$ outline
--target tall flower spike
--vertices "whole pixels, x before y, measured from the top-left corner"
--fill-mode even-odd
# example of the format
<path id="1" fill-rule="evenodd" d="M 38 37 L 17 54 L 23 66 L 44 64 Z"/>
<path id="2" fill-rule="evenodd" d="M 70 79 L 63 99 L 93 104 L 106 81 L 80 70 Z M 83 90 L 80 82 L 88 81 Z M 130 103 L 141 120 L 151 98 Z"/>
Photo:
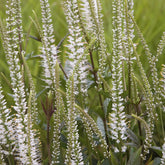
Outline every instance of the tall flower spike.
<path id="1" fill-rule="evenodd" d="M 106 51 L 106 45 L 104 33 L 103 19 L 102 8 L 100 1 L 101 0 L 82 0 L 79 2 L 81 2 L 79 6 L 80 6 L 79 13 L 81 20 L 81 26 L 83 30 L 85 38 L 88 44 L 89 44 L 90 40 L 95 36 L 97 37 L 97 46 L 94 48 L 97 49 L 98 67 L 98 74 L 104 77 L 105 69 L 105 64 L 107 52 Z M 101 84 L 100 76 L 98 76 L 97 79 L 97 83 L 100 84 Z M 102 86 L 98 86 L 100 90 L 101 87 Z"/>
<path id="2" fill-rule="evenodd" d="M 25 66 L 25 70 L 26 70 L 29 82 L 29 87 L 32 94 L 31 98 L 32 97 L 30 104 L 31 103 L 30 107 L 31 106 L 32 119 L 32 122 L 35 124 L 37 124 L 38 120 L 37 122 L 38 117 L 37 119 L 38 115 L 37 103 L 36 92 L 35 87 L 32 77 L 30 70 L 28 66 L 24 57 L 22 55 L 23 65 Z"/>
<path id="3" fill-rule="evenodd" d="M 162 92 L 161 91 L 162 103 L 164 99 L 165 101 L 165 65 L 162 65 L 161 75 L 162 77 L 160 81 L 161 86 L 160 87 L 160 88 Z M 165 105 L 163 105 L 163 109 L 165 113 Z"/>
<path id="4" fill-rule="evenodd" d="M 97 32 L 96 31 L 96 26 L 94 18 L 93 20 L 93 15 L 95 15 L 95 12 L 94 14 L 92 9 L 91 11 L 91 1 L 85 0 L 81 0 L 81 9 L 82 13 L 81 11 L 81 16 L 83 20 L 82 23 L 83 21 L 83 26 L 84 26 L 88 36 L 90 35 L 95 36 Z"/>
<path id="5" fill-rule="evenodd" d="M 66 155 L 65 163 L 68 164 L 72 164 L 81 165 L 85 164 L 83 162 L 83 158 L 82 156 L 80 144 L 78 140 L 79 138 L 78 130 L 77 126 L 76 115 L 77 115 L 75 105 L 75 93 L 74 88 L 75 90 L 74 83 L 74 77 L 72 76 L 70 76 L 70 78 L 67 82 L 67 97 L 66 95 L 67 100 L 68 118 L 67 124 L 68 130 L 68 141 Z"/>
<path id="6" fill-rule="evenodd" d="M 33 101 L 32 99 L 34 98 L 33 89 L 30 91 L 28 103 L 27 120 L 27 136 L 28 140 L 27 138 L 28 144 L 28 152 L 29 158 L 27 164 L 31 164 L 36 165 L 41 164 L 39 163 L 41 160 L 41 156 L 39 150 L 39 139 L 35 138 L 36 134 L 36 132 L 37 131 L 33 130 L 33 125 L 32 121 L 33 121 L 32 117 L 32 113 L 31 111 L 33 108 Z"/>
<path id="7" fill-rule="evenodd" d="M 80 0 L 86 4 L 84 7 L 88 7 L 81 10 L 84 10 L 82 11 L 89 10 L 87 13 L 89 13 L 91 18 L 91 22 L 92 21 L 91 23 L 93 24 L 93 29 L 90 29 L 94 31 L 92 33 L 97 35 L 97 40 L 98 38 L 98 31 L 99 33 L 98 26 L 99 21 L 98 18 L 98 11 L 97 0 Z"/>
<path id="8" fill-rule="evenodd" d="M 56 110 L 53 117 L 54 117 L 54 134 L 53 139 L 52 156 L 52 164 L 59 164 L 60 162 L 59 157 L 60 159 L 60 127 L 62 120 L 61 122 L 61 118 L 63 118 L 65 122 L 66 120 L 64 119 L 65 113 L 65 109 L 61 94 L 58 90 L 60 87 L 60 79 L 59 68 L 59 64 L 57 61 L 56 66 L 56 89 L 57 89 L 55 93 L 56 101 Z"/>
<path id="9" fill-rule="evenodd" d="M 163 105 L 163 109 L 165 113 L 165 105 L 163 104 L 165 97 L 165 66 L 163 63 L 162 65 L 161 75 L 162 77 L 160 82 L 159 80 L 159 86 L 160 84 L 159 91 L 161 99 L 160 103 Z M 158 59 L 158 58 L 162 53 L 165 46 L 165 31 L 162 36 L 162 40 L 161 38 L 160 42 L 158 46 L 157 53 L 155 60 Z"/>
<path id="10" fill-rule="evenodd" d="M 139 120 L 143 122 L 146 129 L 146 136 L 144 144 L 144 153 L 145 154 L 141 155 L 144 160 L 146 159 L 146 156 L 144 155 L 148 154 L 149 150 L 150 146 L 151 148 L 152 141 L 152 137 L 154 129 L 154 123 L 156 116 L 154 113 L 154 109 L 155 107 L 154 102 L 154 98 L 151 90 L 150 85 L 148 81 L 147 77 L 145 73 L 142 65 L 140 61 L 139 55 L 137 53 L 135 48 L 132 42 L 132 46 L 133 46 L 136 57 L 137 60 L 136 60 L 142 76 L 142 79 L 144 86 L 143 90 L 145 99 L 144 99 L 148 115 L 148 123 L 147 123 L 143 120 L 141 118 L 135 117 Z"/>
<path id="11" fill-rule="evenodd" d="M 130 99 L 132 98 L 133 90 L 132 92 L 133 85 L 132 78 L 131 76 L 133 72 L 133 66 L 132 68 L 133 59 L 136 59 L 133 56 L 133 48 L 130 42 L 129 43 L 129 39 L 133 40 L 134 38 L 134 26 L 133 22 L 128 13 L 131 13 L 133 17 L 134 13 L 134 11 L 133 6 L 134 8 L 134 4 L 133 0 L 127 0 L 122 3 L 124 3 L 123 18 L 123 25 L 124 23 L 123 31 L 124 35 L 123 36 L 123 45 L 125 52 L 125 57 L 124 59 L 126 60 L 128 68 L 128 98 Z M 130 113 L 129 106 L 128 107 L 128 113 Z"/>
<path id="12" fill-rule="evenodd" d="M 158 59 L 158 58 L 162 53 L 165 46 L 165 33 L 164 31 L 160 41 L 158 45 L 157 52 L 157 56 L 156 54 L 155 60 Z"/>
<path id="13" fill-rule="evenodd" d="M 2 92 L 2 88 L 0 85 L 0 146 L 6 146 L 2 148 L 1 149 L 1 155 L 6 156 L 11 155 L 9 154 L 13 154 L 12 148 L 12 144 L 13 146 L 15 142 L 14 140 L 15 140 L 13 135 L 12 120 L 10 113 L 10 110 L 7 108 L 6 103 L 6 99 L 5 101 L 4 96 Z"/>
<path id="14" fill-rule="evenodd" d="M 144 147 L 143 155 L 142 153 L 141 155 L 142 159 L 145 160 L 146 160 L 146 154 L 150 153 L 149 152 L 149 148 L 151 147 L 152 143 L 152 133 L 149 126 L 146 122 L 146 121 L 139 117 L 140 116 L 133 115 L 132 116 L 144 124 L 145 132 L 146 136 L 145 134 Z"/>
<path id="15" fill-rule="evenodd" d="M 133 40 L 135 35 L 134 34 L 134 25 L 132 20 L 129 14 L 127 13 L 131 13 L 132 17 L 134 17 L 134 1 L 132 0 L 128 0 L 124 2 L 124 6 L 123 15 L 124 22 L 123 20 L 124 25 L 123 32 L 124 32 L 124 36 L 123 38 L 126 50 L 126 54 L 131 56 L 133 53 L 133 49 L 132 45 L 128 45 L 130 44 L 129 39 Z"/>
<path id="16" fill-rule="evenodd" d="M 77 62 L 73 71 L 73 76 L 70 76 L 70 78 L 67 82 L 67 84 L 70 84 L 72 79 L 72 86 L 70 85 L 67 86 L 67 96 L 68 100 L 69 98 L 71 99 L 67 101 L 68 111 L 70 110 L 71 109 L 75 109 L 75 107 L 78 111 L 79 108 L 79 112 L 77 111 L 76 111 L 74 112 L 75 116 L 75 118 L 77 114 L 81 116 L 83 121 L 83 123 L 86 129 L 89 134 L 88 138 L 92 147 L 94 148 L 95 145 L 93 140 L 92 138 L 92 134 L 91 130 L 93 130 L 94 134 L 95 134 L 99 137 L 99 141 L 103 149 L 105 158 L 109 157 L 109 154 L 107 149 L 108 147 L 106 142 L 101 132 L 98 128 L 96 124 L 93 119 L 78 106 L 75 103 L 75 96 L 73 95 L 77 94 L 74 92 L 75 87 L 74 84 L 74 75 L 77 70 L 77 69 L 80 65 L 81 61 L 83 60 L 83 56 L 81 56 L 81 57 Z M 91 41 L 88 48 L 87 47 L 84 53 L 85 54 L 87 50 L 92 46 L 95 40 L 95 39 Z M 68 150 L 66 158 L 70 157 L 70 153 L 71 154 Z M 68 125 L 70 125 L 70 118 L 72 117 L 68 117 Z M 72 91 L 72 93 L 69 93 L 71 87 L 73 88 Z M 75 125 L 76 125 L 77 122 L 75 120 Z M 86 124 L 86 121 L 88 121 L 88 124 Z M 73 121 L 76 119 L 72 118 Z M 70 126 L 68 129 L 71 130 Z M 77 126 L 73 126 L 76 127 L 78 127 Z M 69 136 L 68 134 L 69 138 L 71 135 Z M 68 116 L 70 116 L 69 114 Z M 70 109 L 69 108 L 70 106 Z M 78 137 L 78 134 L 77 135 Z M 78 152 L 78 149 L 77 150 Z"/>
<path id="17" fill-rule="evenodd" d="M 75 105 L 76 107 L 79 111 L 80 116 L 82 117 L 82 121 L 87 132 L 89 132 L 88 136 L 89 134 L 88 138 L 92 147 L 94 148 L 96 145 L 93 140 L 92 137 L 92 130 L 93 132 L 97 137 L 98 135 L 99 141 L 101 144 L 102 149 L 103 147 L 103 152 L 105 153 L 103 153 L 105 158 L 107 158 L 111 155 L 108 152 L 108 146 L 106 142 L 105 137 L 103 137 L 103 135 L 101 131 L 99 129 L 97 125 L 94 120 L 93 120 L 91 116 L 87 115 L 89 114 L 84 111 L 86 110 L 81 109 L 79 106 Z"/>
<path id="18" fill-rule="evenodd" d="M 105 64 L 107 52 L 106 51 L 106 45 L 104 33 L 103 16 L 102 12 L 102 8 L 100 0 L 87 0 L 87 2 L 86 2 L 83 0 L 85 3 L 87 5 L 83 7 L 90 6 L 83 10 L 88 12 L 85 13 L 90 13 L 89 17 L 87 18 L 90 18 L 91 22 L 90 24 L 91 24 L 93 29 L 90 30 L 92 30 L 92 34 L 97 36 L 98 46 L 98 74 L 102 75 L 102 77 L 104 77 L 105 69 Z M 98 75 L 98 83 L 100 83 L 100 78 Z M 90 34 L 91 36 L 91 32 L 89 30 Z M 87 20 L 86 21 L 87 23 Z"/>
<path id="19" fill-rule="evenodd" d="M 154 100 L 155 107 L 156 105 L 158 108 L 162 106 L 159 105 L 162 104 L 161 101 L 160 97 L 161 93 L 161 91 L 159 87 L 160 86 L 159 83 L 158 75 L 156 66 L 156 62 L 158 57 L 157 55 L 155 56 L 153 56 L 143 36 L 143 35 L 140 30 L 137 24 L 131 14 L 129 14 L 134 24 L 137 31 L 137 32 L 142 44 L 149 63 L 151 76 L 152 82 L 151 86 L 153 91 L 154 97 L 155 95 Z M 157 113 L 156 110 L 155 113 Z"/>
<path id="20" fill-rule="evenodd" d="M 42 65 L 43 65 L 45 77 L 45 81 L 48 85 L 53 87 L 53 90 L 55 90 L 55 68 L 57 57 L 57 48 L 55 45 L 55 38 L 54 33 L 52 20 L 51 15 L 50 6 L 48 0 L 40 0 L 41 9 L 42 19 L 42 29 L 41 36 L 43 45 L 42 49 L 43 57 Z"/>
<path id="21" fill-rule="evenodd" d="M 14 98 L 15 104 L 14 109 L 16 112 L 15 117 L 16 115 L 15 121 L 15 125 L 16 129 L 14 129 L 15 133 L 15 137 L 17 140 L 17 145 L 18 145 L 16 149 L 19 153 L 18 157 L 19 161 L 23 163 L 27 162 L 28 159 L 27 154 L 27 144 L 25 140 L 25 138 L 27 135 L 24 129 L 24 127 L 26 128 L 27 127 L 26 122 L 27 117 L 25 113 L 27 109 L 27 103 L 25 97 L 24 85 L 23 80 L 22 73 L 19 61 L 19 55 L 18 46 L 20 43 L 19 38 L 19 34 L 20 30 L 18 30 L 18 25 L 20 29 L 21 27 L 20 25 L 15 23 L 15 20 L 17 20 L 17 11 L 19 10 L 16 10 L 19 5 L 20 2 L 16 2 L 15 0 L 8 0 L 6 5 L 7 11 L 6 10 L 7 18 L 6 20 L 7 24 L 6 30 L 7 34 L 6 37 L 9 37 L 4 40 L 7 42 L 8 48 L 7 53 L 6 51 L 7 60 L 9 67 L 11 80 L 11 84 L 13 88 Z M 21 22 L 16 22 L 19 23 Z"/>
<path id="22" fill-rule="evenodd" d="M 104 33 L 103 17 L 102 10 L 102 8 L 100 0 L 96 0 L 96 7 L 97 13 L 96 11 L 97 15 L 97 19 L 98 35 L 97 33 L 98 37 L 99 47 L 98 49 L 99 53 L 99 61 L 98 74 L 102 75 L 104 78 L 105 68 L 105 63 L 107 56 L 106 58 L 107 53 L 106 49 L 106 45 Z M 98 77 L 99 79 L 99 76 Z M 100 83 L 100 80 L 99 81 Z"/>
<path id="23" fill-rule="evenodd" d="M 131 42 L 134 49 L 134 52 L 137 60 L 136 61 L 138 66 L 140 70 L 141 75 L 144 86 L 143 90 L 145 98 L 144 99 L 145 102 L 148 115 L 148 121 L 151 132 L 153 135 L 154 127 L 154 121 L 156 118 L 156 114 L 154 113 L 155 107 L 153 94 L 151 88 L 147 77 L 144 70 L 142 65 L 140 59 L 139 55 L 138 55 L 136 50 L 134 46 L 132 41 L 129 42 Z"/>
<path id="24" fill-rule="evenodd" d="M 67 20 L 69 33 L 68 42 L 69 42 L 67 46 L 68 50 L 67 55 L 68 53 L 68 59 L 67 64 L 68 62 L 68 67 L 66 68 L 69 68 L 67 72 L 68 72 L 68 76 L 72 75 L 74 69 L 74 82 L 76 90 L 75 89 L 76 94 L 78 94 L 80 90 L 77 89 L 80 88 L 83 94 L 86 95 L 87 95 L 87 82 L 86 84 L 87 68 L 86 64 L 87 58 L 85 53 L 84 55 L 84 48 L 85 50 L 84 41 L 82 37 L 79 23 L 79 19 L 78 10 L 77 0 L 67 1 L 69 0 L 67 0 L 65 5 L 65 9 L 66 9 L 65 13 Z M 78 66 L 76 69 L 75 71 L 75 67 L 79 59 L 80 59 L 83 58 L 79 64 L 79 68 Z"/>
<path id="25" fill-rule="evenodd" d="M 126 148 L 127 147 L 122 144 L 126 141 L 127 137 L 125 133 L 126 133 L 126 118 L 124 110 L 124 106 L 123 103 L 124 101 L 121 95 L 123 94 L 123 90 L 122 73 L 122 23 L 123 13 L 122 9 L 123 7 L 122 0 L 114 0 L 113 3 L 113 49 L 112 68 L 112 82 L 113 86 L 112 91 L 112 111 L 109 115 L 110 122 L 109 124 L 110 126 L 111 138 L 116 141 L 116 144 L 119 144 L 118 147 L 114 147 L 114 151 L 117 152 L 125 152 Z"/>
<path id="26" fill-rule="evenodd" d="M 13 122 L 13 131 L 14 131 L 13 135 L 15 139 L 15 148 L 16 152 L 15 153 L 18 163 L 25 164 L 27 164 L 32 158 L 28 153 L 28 145 L 27 138 L 28 140 L 27 134 L 28 130 L 27 121 L 27 113 L 26 115 L 27 108 L 27 104 L 25 92 L 25 86 L 23 81 L 22 58 L 21 58 L 24 54 L 23 50 L 22 49 L 22 42 L 23 32 L 21 23 L 21 13 L 20 0 L 7 0 L 6 3 L 6 9 L 7 7 L 6 14 L 7 15 L 6 22 L 7 22 L 6 29 L 6 33 L 4 36 L 4 40 L 5 44 L 3 45 L 8 45 L 8 49 L 5 49 L 6 53 L 7 61 L 9 66 L 11 81 L 15 105 L 13 107 L 15 111 Z M 31 139 L 31 141 L 33 140 L 35 139 Z"/>

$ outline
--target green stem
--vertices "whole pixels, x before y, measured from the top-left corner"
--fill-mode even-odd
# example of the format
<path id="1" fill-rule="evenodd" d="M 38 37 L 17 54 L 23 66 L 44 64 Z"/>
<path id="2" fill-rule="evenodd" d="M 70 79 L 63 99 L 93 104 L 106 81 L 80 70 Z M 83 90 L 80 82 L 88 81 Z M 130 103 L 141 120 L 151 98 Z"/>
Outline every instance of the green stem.
<path id="1" fill-rule="evenodd" d="M 48 157 L 48 161 L 49 161 L 48 165 L 52 164 L 51 163 L 51 157 L 50 144 L 50 120 L 47 120 L 47 143 Z"/>
<path id="2" fill-rule="evenodd" d="M 141 112 L 140 101 L 136 106 L 135 104 L 135 108 L 138 116 L 142 115 L 141 114 Z M 142 132 L 141 123 L 138 119 L 138 126 L 139 132 L 139 136 L 142 137 Z M 142 138 L 140 141 L 141 146 L 143 143 Z"/>
<path id="3" fill-rule="evenodd" d="M 131 100 L 131 73 L 132 75 L 131 70 L 131 46 L 129 42 L 128 44 L 128 99 Z M 127 0 L 125 2 L 125 9 L 126 23 L 126 33 L 128 40 L 130 38 L 129 27 L 128 15 L 128 11 Z M 128 104 L 128 114 L 130 114 L 130 104 Z"/>
<path id="4" fill-rule="evenodd" d="M 160 107 L 160 118 L 162 131 L 163 137 L 165 137 L 164 127 L 163 116 L 162 117 L 163 113 L 162 115 L 162 109 Z"/>

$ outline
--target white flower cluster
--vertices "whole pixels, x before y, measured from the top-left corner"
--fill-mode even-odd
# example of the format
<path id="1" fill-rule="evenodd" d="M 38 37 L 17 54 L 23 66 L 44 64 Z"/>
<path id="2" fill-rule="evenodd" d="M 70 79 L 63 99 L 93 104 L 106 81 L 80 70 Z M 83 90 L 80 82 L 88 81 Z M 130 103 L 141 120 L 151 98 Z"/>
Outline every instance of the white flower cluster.
<path id="1" fill-rule="evenodd" d="M 142 156 L 141 154 L 142 159 L 145 160 L 146 160 L 146 154 L 149 154 L 149 148 L 151 147 L 152 141 L 152 133 L 149 126 L 146 124 L 145 125 L 145 129 L 146 135 L 144 143 L 144 152 Z"/>
<path id="2" fill-rule="evenodd" d="M 157 51 L 156 60 L 158 60 L 158 57 L 162 54 L 165 44 L 165 32 L 163 32 L 163 34 L 159 43 L 158 48 L 157 46 Z"/>
<path id="3" fill-rule="evenodd" d="M 9 137 L 12 137 L 11 141 L 12 143 L 13 153 L 14 153 L 16 157 L 18 162 L 22 164 L 26 164 L 30 163 L 35 164 L 39 164 L 37 160 L 38 160 L 39 156 L 36 153 L 38 152 L 36 146 L 37 146 L 35 142 L 35 131 L 32 130 L 32 127 L 29 128 L 28 125 L 29 123 L 32 124 L 32 121 L 28 119 L 27 108 L 27 103 L 25 90 L 25 86 L 23 81 L 24 77 L 23 78 L 22 61 L 22 56 L 24 56 L 23 48 L 22 47 L 23 35 L 22 22 L 21 13 L 20 0 L 7 0 L 6 3 L 6 16 L 7 14 L 6 23 L 6 30 L 4 36 L 4 40 L 5 44 L 2 45 L 7 45 L 7 49 L 5 48 L 7 60 L 9 67 L 11 80 L 11 84 L 13 93 L 14 103 L 16 103 L 12 107 L 13 112 L 12 113 L 11 119 L 10 121 L 8 116 L 3 116 L 7 118 L 5 123 L 10 122 L 10 124 L 6 125 L 5 129 L 7 129 L 9 133 L 7 139 L 10 140 Z M 5 104 L 4 103 L 1 99 L 1 104 Z M 6 108 L 5 112 L 6 114 L 8 109 Z M 29 149 L 31 154 L 30 156 L 29 154 Z M 27 140 L 30 139 L 30 141 Z"/>
<path id="4" fill-rule="evenodd" d="M 63 119 L 66 114 L 65 115 L 65 108 L 63 103 L 63 99 L 62 98 L 61 93 L 56 90 L 55 94 L 56 100 L 56 109 L 53 116 L 54 120 L 54 131 L 53 136 L 54 134 L 53 139 L 52 160 L 52 164 L 59 164 L 60 162 L 59 163 L 60 151 L 60 126 L 62 121 L 61 120 L 61 116 Z M 56 63 L 56 88 L 59 89 L 60 85 L 60 78 L 59 69 L 59 65 L 60 64 Z M 63 111 L 64 113 L 62 113 Z"/>
<path id="5" fill-rule="evenodd" d="M 6 101 L 2 92 L 2 88 L 0 85 L 0 146 L 2 145 L 7 147 L 3 149 L 1 147 L 1 155 L 7 155 L 12 154 L 12 146 L 14 143 L 13 139 L 14 139 L 13 135 L 12 120 L 11 116 L 10 115 L 10 111 L 7 107 L 6 105 Z"/>
<path id="6" fill-rule="evenodd" d="M 104 28 L 103 19 L 102 8 L 100 0 L 97 0 L 96 2 L 97 6 L 97 8 L 96 6 L 97 12 L 98 14 L 96 18 L 98 18 L 97 21 L 98 33 L 97 31 L 99 46 L 98 50 L 99 52 L 99 63 L 98 74 L 102 75 L 104 78 L 105 72 L 105 65 L 107 56 L 106 45 L 104 33 Z M 99 81 L 100 83 L 100 80 Z"/>
<path id="7" fill-rule="evenodd" d="M 165 98 L 165 66 L 163 63 L 162 67 L 161 74 L 162 77 L 160 81 L 161 81 L 160 84 L 161 82 L 161 87 L 160 85 L 161 91 L 161 96 L 163 101 Z M 165 105 L 163 105 L 163 109 L 165 113 Z"/>
<path id="8" fill-rule="evenodd" d="M 128 11 L 133 17 L 134 15 L 134 2 L 133 0 L 129 0 L 126 2 L 128 3 L 124 5 L 127 7 L 124 7 L 124 11 L 123 16 L 124 16 L 123 20 L 124 18 L 123 24 L 124 22 L 124 28 L 123 30 L 124 34 L 123 41 L 124 39 L 124 44 L 126 51 L 126 55 L 128 56 L 132 56 L 133 54 L 133 47 L 128 44 L 130 44 L 129 39 L 133 40 L 135 35 L 134 34 L 134 25 L 132 20 L 128 14 Z"/>
<path id="9" fill-rule="evenodd" d="M 97 39 L 95 50 L 96 48 L 98 52 L 98 75 L 101 75 L 97 77 L 97 83 L 99 84 L 101 83 L 100 78 L 100 76 L 104 77 L 105 73 L 105 63 L 107 56 L 106 45 L 104 33 L 103 16 L 102 12 L 102 8 L 100 0 L 81 0 L 79 12 L 80 16 L 81 23 L 81 27 L 83 31 L 85 38 L 88 44 L 93 37 L 96 37 Z M 93 50 L 90 55 L 90 56 L 95 55 L 95 51 Z M 101 89 L 100 86 L 99 89 Z"/>
<path id="10" fill-rule="evenodd" d="M 74 86 L 74 77 L 70 77 L 72 78 L 67 81 L 67 100 L 68 118 L 67 124 L 68 130 L 68 142 L 67 146 L 66 155 L 65 163 L 68 164 L 74 164 L 79 165 L 79 164 L 83 165 L 83 158 L 79 141 L 79 136 L 78 131 L 76 118 L 77 116 L 75 105 L 75 101 Z"/>
<path id="11" fill-rule="evenodd" d="M 42 37 L 41 35 L 43 45 L 42 47 L 43 59 L 42 63 L 44 70 L 45 79 L 44 79 L 46 83 L 50 86 L 52 85 L 55 90 L 55 67 L 57 59 L 57 52 L 58 54 L 57 48 L 55 45 L 55 39 L 51 14 L 50 6 L 48 0 L 40 0 L 41 9 L 42 19 Z"/>
<path id="12" fill-rule="evenodd" d="M 89 34 L 93 36 L 94 34 L 95 36 L 97 32 L 95 31 L 97 31 L 96 29 L 95 18 L 94 20 L 92 15 L 96 15 L 96 13 L 92 10 L 91 9 L 91 8 L 95 8 L 96 4 L 96 2 L 94 3 L 93 1 L 85 0 L 81 0 L 82 4 L 81 3 L 82 15 L 83 21 L 85 29 L 88 33 Z M 93 12 L 95 13 L 92 13 Z"/>
<path id="13" fill-rule="evenodd" d="M 127 140 L 126 131 L 126 116 L 124 110 L 124 104 L 123 106 L 124 101 L 122 97 L 123 92 L 122 73 L 122 54 L 123 56 L 122 47 L 122 37 L 123 33 L 122 28 L 123 12 L 122 7 L 123 9 L 123 5 L 122 0 L 114 0 L 113 3 L 113 49 L 112 68 L 112 86 L 113 84 L 112 93 L 112 111 L 109 115 L 110 122 L 110 126 L 111 138 L 116 141 L 117 144 L 122 144 Z M 117 152 L 121 152 L 125 152 L 126 148 L 127 147 L 122 147 L 124 148 L 120 151 L 119 151 L 119 147 L 114 150 Z"/>
<path id="14" fill-rule="evenodd" d="M 17 148 L 19 155 L 18 159 L 23 163 L 27 162 L 28 161 L 27 154 L 27 136 L 26 132 L 23 131 L 24 126 L 27 127 L 26 121 L 27 115 L 26 115 L 22 118 L 25 113 L 27 109 L 27 103 L 25 98 L 25 94 L 22 73 L 21 75 L 21 70 L 19 62 L 19 50 L 18 52 L 19 39 L 18 35 L 17 26 L 21 27 L 20 26 L 16 24 L 15 19 L 16 21 L 16 16 L 17 12 L 16 8 L 17 2 L 16 4 L 15 0 L 10 1 L 8 0 L 6 5 L 7 9 L 7 16 L 8 16 L 6 20 L 7 24 L 7 34 L 8 52 L 6 53 L 8 61 L 8 63 L 10 71 L 11 82 L 14 95 L 15 106 L 13 106 L 14 110 L 16 111 L 15 126 L 16 127 L 14 130 L 15 137 L 17 141 Z"/>
<path id="15" fill-rule="evenodd" d="M 78 7 L 77 0 L 72 0 L 71 2 L 67 0 L 65 6 L 65 14 L 67 19 L 69 34 L 70 34 L 68 38 L 68 43 L 66 46 L 68 49 L 68 53 L 67 51 L 68 57 L 68 69 L 69 67 L 68 73 L 68 77 L 73 74 L 74 76 L 75 94 L 77 95 L 79 92 L 78 87 L 80 88 L 84 95 L 87 95 L 87 81 L 86 83 L 87 69 L 86 61 L 87 56 L 84 51 L 85 49 L 84 42 L 83 38 L 81 34 L 82 33 L 80 27 L 79 22 Z"/>

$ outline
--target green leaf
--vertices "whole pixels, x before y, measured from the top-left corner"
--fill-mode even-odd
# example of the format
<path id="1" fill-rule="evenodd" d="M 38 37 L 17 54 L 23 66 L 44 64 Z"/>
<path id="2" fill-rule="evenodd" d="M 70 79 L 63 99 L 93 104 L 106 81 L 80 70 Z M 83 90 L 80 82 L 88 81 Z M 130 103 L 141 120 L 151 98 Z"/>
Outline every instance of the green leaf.
<path id="1" fill-rule="evenodd" d="M 104 85 L 107 89 L 109 93 L 110 96 L 112 92 L 111 89 L 111 88 L 107 82 L 108 81 L 104 81 L 106 80 L 100 75 L 99 76 Z"/>
<path id="2" fill-rule="evenodd" d="M 141 146 L 136 152 L 132 154 L 132 157 L 130 154 L 130 158 L 127 164 L 128 165 L 140 165 L 140 156 L 142 148 Z"/>
<path id="3" fill-rule="evenodd" d="M 107 111 L 109 103 L 111 100 L 110 98 L 106 98 L 104 101 L 103 106 L 105 115 L 107 115 Z"/>
<path id="4" fill-rule="evenodd" d="M 2 78 L 6 81 L 7 85 L 12 89 L 12 86 L 10 82 L 6 76 L 1 72 L 1 74 Z"/>
<path id="5" fill-rule="evenodd" d="M 105 138 L 105 132 L 103 120 L 98 116 L 97 121 L 98 128 L 99 128 L 102 133 L 102 134 Z"/>
<path id="6" fill-rule="evenodd" d="M 136 135 L 132 130 L 128 128 L 127 130 L 127 134 L 128 136 L 132 141 L 135 145 L 140 146 L 140 141 Z"/>
<path id="7" fill-rule="evenodd" d="M 42 90 L 38 93 L 37 92 L 36 98 L 37 98 L 48 89 L 46 88 L 45 88 Z"/>
<path id="8" fill-rule="evenodd" d="M 137 148 L 137 145 L 134 143 L 125 143 L 126 146 Z"/>
<path id="9" fill-rule="evenodd" d="M 119 161 L 118 160 L 114 154 L 114 153 L 110 151 L 111 159 L 111 161 L 112 165 L 119 165 Z"/>
<path id="10" fill-rule="evenodd" d="M 104 161 L 103 159 L 102 165 L 110 165 L 109 159 L 105 159 Z"/>
<path id="11" fill-rule="evenodd" d="M 161 159 L 157 157 L 155 159 L 145 165 L 160 165 L 161 161 Z"/>
<path id="12" fill-rule="evenodd" d="M 161 158 L 162 154 L 162 149 L 160 147 L 156 146 L 152 146 L 151 149 L 155 151 L 153 152 L 156 152 Z"/>
<path id="13" fill-rule="evenodd" d="M 32 57 L 32 53 L 30 54 L 29 54 L 24 58 L 27 60 L 41 60 L 43 58 L 42 55 L 33 55 Z"/>
<path id="14" fill-rule="evenodd" d="M 160 165 L 161 159 L 158 157 L 154 159 L 153 165 Z"/>

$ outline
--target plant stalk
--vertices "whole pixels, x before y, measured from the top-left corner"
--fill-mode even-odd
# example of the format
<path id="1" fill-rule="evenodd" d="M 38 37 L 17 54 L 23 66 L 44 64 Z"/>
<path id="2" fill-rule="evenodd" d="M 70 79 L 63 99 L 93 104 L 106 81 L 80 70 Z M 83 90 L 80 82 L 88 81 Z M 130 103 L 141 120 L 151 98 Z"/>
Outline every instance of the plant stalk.
<path id="1" fill-rule="evenodd" d="M 51 163 L 51 157 L 50 144 L 50 120 L 47 120 L 47 143 L 48 157 L 48 165 L 52 164 Z"/>

